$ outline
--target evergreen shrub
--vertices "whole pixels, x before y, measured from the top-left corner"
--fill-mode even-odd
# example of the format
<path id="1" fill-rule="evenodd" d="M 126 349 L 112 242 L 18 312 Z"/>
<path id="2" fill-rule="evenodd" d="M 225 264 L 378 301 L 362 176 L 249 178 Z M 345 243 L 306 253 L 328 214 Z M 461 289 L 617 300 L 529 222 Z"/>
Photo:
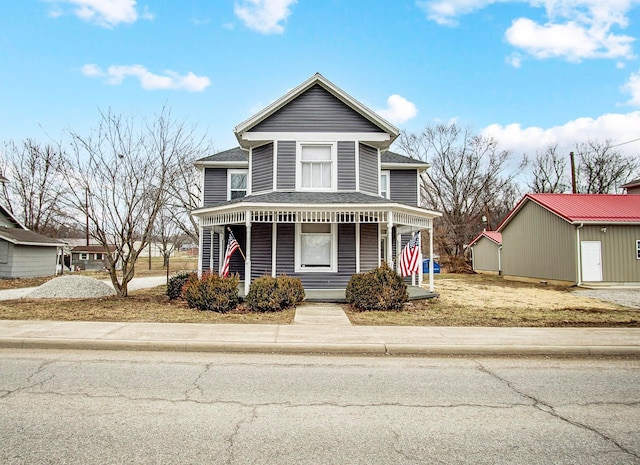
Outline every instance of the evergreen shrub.
<path id="1" fill-rule="evenodd" d="M 187 302 L 188 306 L 192 308 L 196 308 L 203 311 L 212 311 L 220 313 L 226 313 L 232 310 L 239 302 L 238 289 L 239 277 L 235 275 L 226 278 L 214 273 L 204 273 L 200 279 L 195 274 L 189 277 L 183 289 L 183 297 Z"/>
<path id="2" fill-rule="evenodd" d="M 357 274 L 353 275 L 349 281 L 345 291 L 345 295 L 347 302 L 357 309 L 364 310 L 401 310 L 404 304 L 408 299 L 407 287 L 400 276 L 394 271 L 390 269 L 385 262 L 380 267 L 365 273 Z"/>
<path id="3" fill-rule="evenodd" d="M 173 276 L 168 280 L 166 293 L 170 300 L 174 300 L 182 298 L 183 288 L 190 276 L 197 276 L 196 272 L 184 271 L 180 271 Z"/>
<path id="4" fill-rule="evenodd" d="M 255 312 L 273 312 L 283 310 L 295 305 L 304 300 L 304 289 L 300 279 L 282 275 L 276 278 L 271 276 L 263 276 L 258 278 L 252 282 L 249 292 L 245 300 L 250 309 Z"/>

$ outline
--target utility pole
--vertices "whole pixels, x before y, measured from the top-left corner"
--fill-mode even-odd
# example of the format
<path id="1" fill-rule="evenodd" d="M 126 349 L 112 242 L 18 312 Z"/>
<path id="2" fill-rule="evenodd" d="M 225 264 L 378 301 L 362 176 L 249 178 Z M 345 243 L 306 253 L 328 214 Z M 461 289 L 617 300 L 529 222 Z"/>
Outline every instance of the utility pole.
<path id="1" fill-rule="evenodd" d="M 569 155 L 570 155 L 571 178 L 572 186 L 572 193 L 575 194 L 577 193 L 576 176 L 574 153 L 572 150 Z"/>

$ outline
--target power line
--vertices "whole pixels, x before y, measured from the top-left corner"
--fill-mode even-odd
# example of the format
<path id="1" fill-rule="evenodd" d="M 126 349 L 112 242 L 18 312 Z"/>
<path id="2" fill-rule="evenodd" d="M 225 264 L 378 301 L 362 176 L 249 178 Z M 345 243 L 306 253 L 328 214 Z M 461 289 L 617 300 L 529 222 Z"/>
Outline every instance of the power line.
<path id="1" fill-rule="evenodd" d="M 633 140 L 632 140 L 621 143 L 614 145 L 610 146 L 611 148 L 620 146 L 624 145 L 638 141 L 640 141 L 640 138 L 638 138 Z"/>

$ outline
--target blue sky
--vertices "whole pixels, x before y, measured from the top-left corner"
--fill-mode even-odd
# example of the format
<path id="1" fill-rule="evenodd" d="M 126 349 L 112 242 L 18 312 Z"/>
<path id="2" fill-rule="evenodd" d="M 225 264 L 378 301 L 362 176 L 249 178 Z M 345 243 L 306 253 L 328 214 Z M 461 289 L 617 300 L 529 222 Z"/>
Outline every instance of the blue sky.
<path id="1" fill-rule="evenodd" d="M 220 151 L 235 146 L 233 127 L 317 72 L 402 129 L 416 132 L 431 122 L 456 120 L 480 132 L 497 136 L 503 147 L 530 154 L 555 141 L 568 151 L 575 142 L 590 138 L 611 139 L 628 153 L 640 153 L 640 137 L 640 0 L 207 0 L 22 0 L 3 2 L 0 11 L 0 57 L 0 140 L 32 138 L 43 141 L 64 139 L 64 130 L 87 131 L 98 122 L 98 108 L 141 117 L 157 114 L 164 105 L 171 107 L 173 116 L 198 125 Z"/>

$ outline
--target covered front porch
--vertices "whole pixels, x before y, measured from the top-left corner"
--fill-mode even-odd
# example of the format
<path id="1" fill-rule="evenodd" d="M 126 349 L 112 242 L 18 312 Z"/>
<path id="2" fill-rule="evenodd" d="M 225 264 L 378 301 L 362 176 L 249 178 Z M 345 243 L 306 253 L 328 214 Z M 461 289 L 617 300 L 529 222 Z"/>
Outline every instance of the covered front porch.
<path id="1" fill-rule="evenodd" d="M 403 248 L 416 231 L 425 231 L 429 238 L 423 242 L 428 250 L 427 256 L 433 264 L 433 220 L 439 213 L 361 193 L 274 192 L 246 197 L 215 206 L 202 208 L 192 213 L 200 220 L 201 238 L 207 238 L 211 243 L 201 243 L 201 250 L 210 251 L 201 255 L 200 270 L 218 271 L 232 229 L 244 252 L 244 260 L 234 268 L 244 282 L 243 293 L 247 295 L 252 280 L 265 274 L 275 276 L 285 274 L 301 279 L 310 299 L 320 299 L 324 301 L 344 301 L 344 289 L 351 275 L 371 270 L 385 261 L 392 269 L 399 270 L 398 258 Z M 433 273 L 429 273 L 428 284 L 429 292 L 422 290 L 422 266 L 407 284 L 413 286 L 412 298 L 427 298 L 434 295 Z M 327 262 L 303 262 L 312 254 L 308 252 L 309 243 L 315 246 L 314 253 Z M 323 235 L 320 247 L 304 241 L 314 233 L 317 240 Z M 322 225 L 326 225 L 326 231 L 319 232 Z M 304 225 L 316 225 L 311 229 Z M 230 268 L 234 272 L 233 260 Z"/>

